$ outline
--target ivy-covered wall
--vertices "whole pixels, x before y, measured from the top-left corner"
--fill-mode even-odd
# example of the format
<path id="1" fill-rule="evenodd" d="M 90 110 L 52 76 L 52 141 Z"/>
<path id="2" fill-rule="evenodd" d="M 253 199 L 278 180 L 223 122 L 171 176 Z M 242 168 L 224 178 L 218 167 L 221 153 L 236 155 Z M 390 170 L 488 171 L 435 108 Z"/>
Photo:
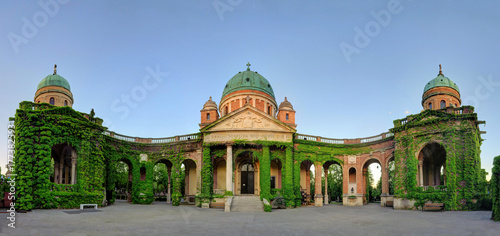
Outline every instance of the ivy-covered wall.
<path id="1" fill-rule="evenodd" d="M 85 118 L 83 113 L 76 112 L 71 107 L 55 107 L 48 104 L 36 104 L 29 102 L 22 102 L 15 116 L 15 158 L 16 168 L 14 172 L 16 176 L 16 205 L 18 210 L 30 210 L 36 208 L 76 208 L 82 203 L 90 203 L 101 204 L 104 197 L 104 190 L 105 162 L 102 150 L 103 138 L 102 133 L 105 129 L 101 126 L 102 120 L 93 117 Z M 51 155 L 53 146 L 61 144 L 68 145 L 77 153 L 76 185 L 65 185 L 51 183 L 50 177 L 51 171 Z"/>
<path id="2" fill-rule="evenodd" d="M 115 198 L 116 164 L 120 160 L 127 163 L 132 173 L 132 202 L 138 204 L 149 204 L 154 201 L 153 186 L 153 168 L 158 162 L 167 163 L 171 171 L 172 197 L 173 205 L 180 205 L 181 196 L 181 186 L 185 180 L 181 178 L 181 164 L 189 158 L 195 162 L 199 179 L 197 185 L 198 200 L 209 201 L 213 196 L 213 161 L 226 155 L 226 144 L 212 143 L 203 143 L 202 139 L 177 142 L 168 144 L 127 142 L 105 135 L 102 120 L 86 114 L 77 112 L 69 107 L 57 107 L 46 104 L 36 104 L 29 102 L 22 102 L 16 113 L 15 119 L 16 151 L 15 156 L 17 180 L 17 205 L 19 210 L 28 210 L 36 208 L 76 208 L 82 203 L 92 203 L 101 204 L 105 196 L 109 203 L 113 203 Z M 270 187 L 271 162 L 275 160 L 281 164 L 282 182 L 282 193 L 287 207 L 296 207 L 301 205 L 300 181 L 300 168 L 302 162 L 307 161 L 317 164 L 337 163 L 346 168 L 349 163 L 344 163 L 345 156 L 354 155 L 357 159 L 358 173 L 362 173 L 361 168 L 368 159 L 379 159 L 383 168 L 392 154 L 392 149 L 395 145 L 394 159 L 396 164 L 395 193 L 397 197 L 415 199 L 421 204 L 428 200 L 445 202 L 448 210 L 470 210 L 473 199 L 477 199 L 476 188 L 482 177 L 479 158 L 481 141 L 476 113 L 452 114 L 440 111 L 429 110 L 407 117 L 404 122 L 397 120 L 393 129 L 394 137 L 389 137 L 367 143 L 334 144 L 295 139 L 291 142 L 257 141 L 234 140 L 229 144 L 233 146 L 233 172 L 236 167 L 236 157 L 242 152 L 251 152 L 254 160 L 259 162 L 260 198 L 272 199 L 275 193 Z M 417 186 L 418 152 L 426 143 L 437 142 L 446 150 L 446 189 L 430 190 L 425 191 Z M 52 147 L 62 144 L 67 145 L 74 149 L 77 155 L 76 184 L 72 185 L 53 184 L 50 179 Z M 141 179 L 141 169 L 145 170 L 145 176 Z M 375 156 L 382 152 L 385 159 Z M 349 175 L 345 175 L 345 182 Z"/>
<path id="3" fill-rule="evenodd" d="M 478 127 L 477 115 L 473 113 L 460 114 L 450 113 L 443 110 L 426 110 L 421 113 L 407 117 L 403 123 L 401 119 L 394 121 L 395 128 L 391 129 L 395 136 L 395 168 L 396 174 L 395 183 L 395 197 L 416 200 L 416 207 L 421 207 L 426 201 L 440 202 L 445 203 L 446 210 L 467 210 L 472 209 L 473 199 L 477 199 L 476 193 L 481 178 L 480 159 L 480 151 L 481 139 Z M 435 189 L 431 187 L 427 190 L 417 186 L 418 156 L 423 147 L 432 143 L 436 143 L 443 147 L 446 152 L 446 185 Z M 473 111 L 472 107 L 467 108 Z"/>
<path id="4" fill-rule="evenodd" d="M 498 156 L 494 158 L 494 160 L 492 172 L 492 176 L 490 182 L 490 189 L 492 197 L 493 202 L 492 209 L 492 220 L 496 221 L 500 221 L 500 156 Z"/>

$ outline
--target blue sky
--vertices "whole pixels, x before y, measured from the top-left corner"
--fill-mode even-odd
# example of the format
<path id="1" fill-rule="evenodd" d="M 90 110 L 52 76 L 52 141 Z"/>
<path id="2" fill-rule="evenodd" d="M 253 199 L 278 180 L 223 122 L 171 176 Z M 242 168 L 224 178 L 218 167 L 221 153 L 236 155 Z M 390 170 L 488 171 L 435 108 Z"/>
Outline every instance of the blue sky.
<path id="1" fill-rule="evenodd" d="M 211 95 L 218 105 L 226 82 L 239 71 L 245 70 L 247 61 L 252 64 L 251 69 L 266 77 L 273 87 L 278 104 L 287 96 L 297 112 L 296 118 L 298 133 L 334 138 L 360 138 L 382 133 L 393 127 L 393 120 L 421 112 L 421 97 L 425 84 L 437 76 L 439 63 L 443 65 L 443 73 L 459 86 L 464 105 L 474 105 L 480 119 L 487 122 L 479 128 L 489 133 L 482 136 L 485 140 L 482 146 L 482 167 L 491 172 L 493 157 L 500 154 L 495 145 L 500 143 L 500 128 L 498 102 L 500 98 L 500 68 L 498 64 L 500 52 L 500 3 L 496 1 L 424 1 L 259 1 L 237 0 L 197 1 L 92 1 L 50 0 L 32 1 L 4 1 L 0 10 L 0 70 L 3 76 L 0 97 L 3 102 L 0 114 L 6 134 L 8 117 L 13 117 L 20 101 L 32 101 L 39 82 L 53 71 L 53 64 L 58 64 L 58 73 L 70 82 L 75 101 L 74 109 L 88 113 L 93 108 L 111 130 L 131 136 L 150 137 L 166 137 L 198 132 L 200 119 L 199 111 Z M 4 173 L 7 157 L 7 140 L 6 135 L 0 136 L 0 164 Z M 135 96 L 133 107 L 122 101 L 123 96 Z M 161 75 L 161 80 L 152 80 L 152 71 Z M 349 53 L 341 51 L 349 44 Z"/>

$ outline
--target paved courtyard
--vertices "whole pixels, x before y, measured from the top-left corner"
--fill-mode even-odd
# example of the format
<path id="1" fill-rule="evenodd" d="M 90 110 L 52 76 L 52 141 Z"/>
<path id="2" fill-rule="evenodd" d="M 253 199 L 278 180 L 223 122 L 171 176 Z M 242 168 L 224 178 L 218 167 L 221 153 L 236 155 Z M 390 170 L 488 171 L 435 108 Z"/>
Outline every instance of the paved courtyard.
<path id="1" fill-rule="evenodd" d="M 330 205 L 323 207 L 304 207 L 295 209 L 275 210 L 270 213 L 261 212 L 249 213 L 239 212 L 225 213 L 219 209 L 203 209 L 190 206 L 173 207 L 162 203 L 157 203 L 153 205 L 134 205 L 121 202 L 114 205 L 96 210 L 34 210 L 30 213 L 16 214 L 16 229 L 7 228 L 6 214 L 0 214 L 0 235 L 145 235 L 149 236 L 154 235 L 496 235 L 500 235 L 500 223 L 490 222 L 491 211 L 461 212 L 429 212 L 394 210 L 390 208 L 383 208 L 376 204 L 372 204 L 360 207 L 345 207 L 341 205 Z"/>

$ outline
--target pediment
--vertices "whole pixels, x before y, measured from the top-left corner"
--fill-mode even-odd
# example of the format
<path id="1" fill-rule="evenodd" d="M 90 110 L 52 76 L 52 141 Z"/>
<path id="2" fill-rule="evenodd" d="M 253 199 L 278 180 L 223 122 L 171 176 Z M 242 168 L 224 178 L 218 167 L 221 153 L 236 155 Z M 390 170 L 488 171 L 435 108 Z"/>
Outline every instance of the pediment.
<path id="1" fill-rule="evenodd" d="M 215 122 L 215 124 L 209 126 L 207 130 L 202 130 L 202 132 L 229 131 L 235 131 L 239 130 L 248 131 L 260 131 L 281 132 L 294 133 L 295 129 L 260 111 L 250 106 L 246 106 L 222 118 Z"/>
<path id="2" fill-rule="evenodd" d="M 231 142 L 235 140 L 257 141 L 258 140 L 268 141 L 291 142 L 293 139 L 293 134 L 295 133 L 295 129 L 270 116 L 265 113 L 250 106 L 246 106 L 227 115 L 201 130 L 204 135 L 204 142 Z"/>

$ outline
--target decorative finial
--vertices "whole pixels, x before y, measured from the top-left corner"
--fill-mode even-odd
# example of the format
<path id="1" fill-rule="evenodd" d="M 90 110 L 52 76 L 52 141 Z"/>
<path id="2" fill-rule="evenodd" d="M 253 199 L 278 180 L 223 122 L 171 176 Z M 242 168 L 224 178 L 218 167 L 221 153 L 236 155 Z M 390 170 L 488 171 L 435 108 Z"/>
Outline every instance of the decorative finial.
<path id="1" fill-rule="evenodd" d="M 246 105 L 249 105 L 250 103 L 251 98 L 250 97 L 248 94 L 246 98 L 245 97 L 246 103 Z"/>
<path id="2" fill-rule="evenodd" d="M 437 75 L 443 75 L 442 71 L 442 67 L 440 63 L 439 66 L 439 74 Z"/>
<path id="3" fill-rule="evenodd" d="M 285 101 L 287 101 L 287 97 L 285 97 Z"/>
<path id="4" fill-rule="evenodd" d="M 247 71 L 250 71 L 250 68 L 251 64 L 249 62 L 245 65 L 247 65 Z"/>
<path id="5" fill-rule="evenodd" d="M 57 64 L 55 64 L 54 67 L 54 71 L 53 75 L 56 75 L 57 73 Z"/>
<path id="6" fill-rule="evenodd" d="M 212 101 L 212 97 L 210 95 L 209 101 Z"/>

